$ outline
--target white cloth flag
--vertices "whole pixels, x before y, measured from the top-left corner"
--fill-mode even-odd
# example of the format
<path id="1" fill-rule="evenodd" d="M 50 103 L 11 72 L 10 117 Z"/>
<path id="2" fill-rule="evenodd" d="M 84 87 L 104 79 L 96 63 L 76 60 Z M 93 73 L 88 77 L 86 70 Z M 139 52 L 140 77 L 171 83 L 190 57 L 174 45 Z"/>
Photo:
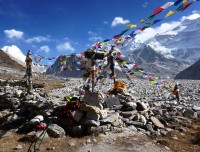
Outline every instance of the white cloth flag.
<path id="1" fill-rule="evenodd" d="M 174 6 L 174 2 L 168 2 L 162 6 L 161 7 L 161 8 L 166 9 L 172 6 L 173 4 Z"/>

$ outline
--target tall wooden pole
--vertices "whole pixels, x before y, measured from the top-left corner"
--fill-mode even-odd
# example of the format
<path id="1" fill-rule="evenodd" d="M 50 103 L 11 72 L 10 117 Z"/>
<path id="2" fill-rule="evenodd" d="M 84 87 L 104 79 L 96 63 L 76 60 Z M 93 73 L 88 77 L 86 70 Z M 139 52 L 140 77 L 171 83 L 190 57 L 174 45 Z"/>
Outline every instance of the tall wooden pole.
<path id="1" fill-rule="evenodd" d="M 27 81 L 26 79 L 27 83 L 27 92 L 30 93 L 33 91 L 32 75 L 32 62 L 31 53 L 29 49 L 28 52 L 26 56 L 26 61 L 25 59 L 26 63 L 26 75 Z"/>
<path id="2" fill-rule="evenodd" d="M 92 92 L 94 92 L 94 88 L 95 78 L 95 72 L 96 68 L 95 65 L 95 61 L 92 57 Z"/>

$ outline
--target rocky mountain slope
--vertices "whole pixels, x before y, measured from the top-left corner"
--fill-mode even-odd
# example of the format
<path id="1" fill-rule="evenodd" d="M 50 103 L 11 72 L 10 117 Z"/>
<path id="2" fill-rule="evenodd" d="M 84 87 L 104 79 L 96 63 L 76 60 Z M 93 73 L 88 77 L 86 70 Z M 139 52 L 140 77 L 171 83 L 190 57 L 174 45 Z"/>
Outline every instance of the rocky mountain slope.
<path id="1" fill-rule="evenodd" d="M 196 63 L 186 69 L 182 71 L 178 74 L 176 75 L 175 79 L 187 79 L 196 80 L 200 80 L 200 58 Z"/>
<path id="2" fill-rule="evenodd" d="M 15 69 L 20 70 L 25 70 L 25 67 L 20 64 L 14 60 L 11 59 L 4 51 L 0 50 L 0 67 L 3 68 L 1 67 L 6 67 Z"/>
<path id="3" fill-rule="evenodd" d="M 189 63 L 187 62 L 179 61 L 175 59 L 171 58 L 167 58 L 162 54 L 154 50 L 151 46 L 144 44 L 139 48 L 125 52 L 125 55 L 128 56 L 128 60 L 132 60 L 132 61 L 140 66 L 145 69 L 146 72 L 157 74 L 162 77 L 169 77 L 173 78 L 177 73 L 181 71 L 187 67 Z"/>

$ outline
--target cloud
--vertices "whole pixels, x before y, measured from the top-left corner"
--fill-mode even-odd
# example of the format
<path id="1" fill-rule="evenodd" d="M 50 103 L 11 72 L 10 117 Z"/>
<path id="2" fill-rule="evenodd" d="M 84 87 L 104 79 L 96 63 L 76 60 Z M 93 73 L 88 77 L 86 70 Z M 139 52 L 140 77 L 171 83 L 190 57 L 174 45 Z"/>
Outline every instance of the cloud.
<path id="1" fill-rule="evenodd" d="M 141 33 L 136 36 L 136 39 L 141 41 L 142 42 L 143 42 L 153 37 L 157 34 L 159 33 L 163 33 L 173 29 L 178 26 L 181 22 L 171 22 L 167 23 L 162 23 L 159 27 L 153 28 L 148 28 L 144 31 L 141 32 Z"/>
<path id="2" fill-rule="evenodd" d="M 50 51 L 49 46 L 45 45 L 43 46 L 41 46 L 39 50 L 40 51 L 45 51 L 43 52 L 48 53 Z"/>
<path id="3" fill-rule="evenodd" d="M 10 29 L 12 30 L 4 30 L 4 33 L 7 38 L 12 39 L 22 39 L 24 34 L 22 31 L 18 31 L 14 29 Z"/>
<path id="4" fill-rule="evenodd" d="M 109 24 L 109 22 L 108 21 L 104 21 L 103 24 Z"/>
<path id="5" fill-rule="evenodd" d="M 150 3 L 146 2 L 141 6 L 144 8 L 146 8 L 149 4 Z"/>
<path id="6" fill-rule="evenodd" d="M 193 11 L 191 15 L 187 16 L 183 16 L 181 19 L 181 21 L 184 21 L 186 19 L 192 20 L 196 19 L 200 17 L 200 12 L 198 11 Z"/>
<path id="7" fill-rule="evenodd" d="M 56 46 L 56 49 L 59 51 L 72 51 L 72 52 L 76 50 L 71 46 L 70 42 L 65 42 L 62 44 L 60 44 Z"/>
<path id="8" fill-rule="evenodd" d="M 103 41 L 102 40 L 104 39 L 100 36 L 98 35 L 100 34 L 90 31 L 88 31 L 89 39 L 87 39 L 91 42 Z"/>
<path id="9" fill-rule="evenodd" d="M 47 37 L 39 36 L 35 36 L 37 37 L 33 37 L 26 40 L 27 43 L 33 43 L 36 42 L 34 43 L 47 42 L 51 40 Z"/>
<path id="10" fill-rule="evenodd" d="M 135 37 L 137 41 L 138 40 L 142 42 L 144 42 L 149 39 L 153 37 L 157 34 L 165 33 L 166 32 L 175 28 L 181 24 L 181 22 L 182 22 L 186 19 L 192 20 L 196 19 L 200 17 L 200 12 L 196 11 L 193 11 L 191 15 L 187 16 L 183 16 L 180 20 L 181 21 L 174 21 L 167 23 L 163 23 L 158 27 L 152 28 L 148 28 L 144 31 L 143 31 Z"/>
<path id="11" fill-rule="evenodd" d="M 126 24 L 130 22 L 129 20 L 125 20 L 121 17 L 115 17 L 111 25 L 112 27 L 116 26 L 120 24 Z"/>

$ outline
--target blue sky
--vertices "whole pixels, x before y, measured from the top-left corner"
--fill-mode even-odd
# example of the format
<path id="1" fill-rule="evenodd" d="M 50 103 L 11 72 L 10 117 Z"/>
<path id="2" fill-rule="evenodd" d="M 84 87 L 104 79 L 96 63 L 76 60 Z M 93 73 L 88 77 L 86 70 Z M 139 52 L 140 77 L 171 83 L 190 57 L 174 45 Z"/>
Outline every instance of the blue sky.
<path id="1" fill-rule="evenodd" d="M 101 40 L 111 38 L 115 35 L 126 29 L 124 25 L 119 23 L 126 23 L 126 22 L 138 24 L 141 19 L 149 17 L 157 7 L 163 5 L 170 0 L 96 0 L 21 0 L 0 0 L 0 47 L 11 45 L 15 45 L 19 47 L 25 55 L 29 48 L 32 52 L 36 52 L 39 54 L 50 57 L 54 57 L 63 54 L 69 54 L 76 51 L 77 53 L 85 51 L 88 47 L 98 40 L 101 41 Z M 183 12 L 177 13 L 164 20 L 160 23 L 155 25 L 153 28 L 158 28 L 161 24 L 166 22 L 170 23 L 174 21 L 179 21 L 184 16 L 190 15 L 195 11 L 199 13 L 200 9 L 200 2 L 196 2 Z M 157 18 L 163 18 L 170 9 L 174 11 L 177 7 L 173 6 L 159 14 Z M 119 24 L 115 24 L 112 26 L 114 19 L 118 19 Z M 138 27 L 142 27 L 142 25 L 138 25 Z M 170 1 L 174 2 L 175 0 Z"/>

